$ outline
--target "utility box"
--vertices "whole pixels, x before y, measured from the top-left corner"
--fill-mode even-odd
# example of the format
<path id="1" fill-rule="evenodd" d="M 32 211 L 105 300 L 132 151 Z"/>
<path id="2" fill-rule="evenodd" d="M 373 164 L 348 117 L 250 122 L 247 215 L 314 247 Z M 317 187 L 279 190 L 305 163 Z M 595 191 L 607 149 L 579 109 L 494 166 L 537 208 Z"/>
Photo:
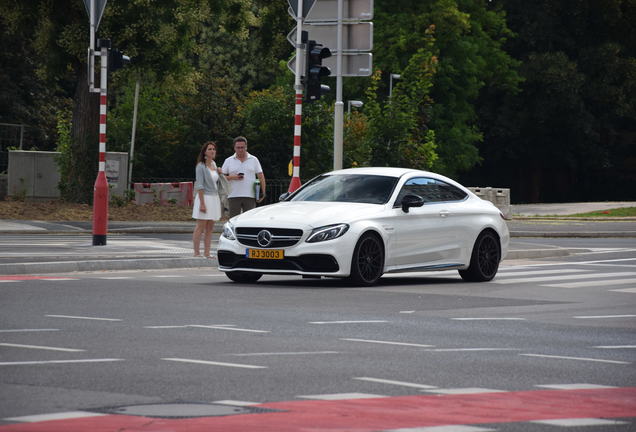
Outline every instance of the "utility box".
<path id="1" fill-rule="evenodd" d="M 469 187 L 468 189 L 472 191 L 476 195 L 482 199 L 492 202 L 502 213 L 507 218 L 511 217 L 510 188 L 477 187 Z"/>
<path id="2" fill-rule="evenodd" d="M 28 198 L 36 200 L 55 199 L 59 198 L 60 194 L 58 187 L 60 176 L 55 158 L 56 152 L 33 151 L 9 150 L 8 171 L 8 195 L 12 197 Z"/>
<path id="3" fill-rule="evenodd" d="M 7 195 L 11 197 L 18 197 L 35 200 L 59 199 L 60 193 L 58 186 L 60 179 L 59 169 L 56 159 L 58 152 L 9 150 Z M 106 152 L 106 174 L 110 188 L 110 195 L 123 196 L 127 189 L 128 183 L 128 154 L 124 152 Z"/>

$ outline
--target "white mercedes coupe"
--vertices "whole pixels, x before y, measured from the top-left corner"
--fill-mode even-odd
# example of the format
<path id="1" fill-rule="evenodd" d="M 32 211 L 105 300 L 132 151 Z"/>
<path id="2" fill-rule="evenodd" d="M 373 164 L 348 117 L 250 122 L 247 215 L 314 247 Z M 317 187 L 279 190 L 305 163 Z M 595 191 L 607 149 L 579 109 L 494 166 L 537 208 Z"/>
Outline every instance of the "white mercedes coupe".
<path id="1" fill-rule="evenodd" d="M 232 218 L 224 225 L 217 252 L 219 269 L 235 282 L 255 282 L 264 274 L 346 278 L 356 286 L 374 285 L 384 273 L 457 269 L 465 281 L 489 281 L 495 277 L 501 260 L 506 256 L 509 242 L 509 232 L 503 215 L 491 202 L 483 200 L 453 180 L 435 173 L 406 168 L 352 168 L 327 173 L 314 178 L 293 193 L 282 194 L 280 202 L 256 208 Z"/>

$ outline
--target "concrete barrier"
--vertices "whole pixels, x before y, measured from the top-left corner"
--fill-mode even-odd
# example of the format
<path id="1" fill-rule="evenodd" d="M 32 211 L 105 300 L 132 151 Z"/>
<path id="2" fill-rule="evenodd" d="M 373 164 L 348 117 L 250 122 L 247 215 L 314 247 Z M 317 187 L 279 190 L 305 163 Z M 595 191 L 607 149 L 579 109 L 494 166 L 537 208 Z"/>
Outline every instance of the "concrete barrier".
<path id="1" fill-rule="evenodd" d="M 510 188 L 478 187 L 469 187 L 468 189 L 472 191 L 476 195 L 482 199 L 492 202 L 502 213 L 506 218 L 510 218 L 512 215 L 512 211 L 510 201 Z"/>

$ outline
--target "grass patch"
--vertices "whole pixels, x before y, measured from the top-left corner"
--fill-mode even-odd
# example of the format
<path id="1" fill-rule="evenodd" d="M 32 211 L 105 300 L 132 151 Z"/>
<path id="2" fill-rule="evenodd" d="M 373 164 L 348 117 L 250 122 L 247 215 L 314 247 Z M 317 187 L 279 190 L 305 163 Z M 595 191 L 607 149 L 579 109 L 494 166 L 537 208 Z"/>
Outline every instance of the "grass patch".
<path id="1" fill-rule="evenodd" d="M 636 207 L 627 207 L 625 208 L 620 208 L 604 210 L 600 210 L 586 213 L 580 213 L 566 216 L 571 217 L 636 217 Z"/>

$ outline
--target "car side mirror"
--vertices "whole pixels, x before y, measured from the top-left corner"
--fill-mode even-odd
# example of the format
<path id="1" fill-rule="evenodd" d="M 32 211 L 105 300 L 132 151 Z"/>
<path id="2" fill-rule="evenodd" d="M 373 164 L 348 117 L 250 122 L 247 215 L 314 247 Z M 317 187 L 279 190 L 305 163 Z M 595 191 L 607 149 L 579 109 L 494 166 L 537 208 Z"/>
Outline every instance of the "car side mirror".
<path id="1" fill-rule="evenodd" d="M 285 192 L 279 196 L 279 201 L 284 201 L 292 194 L 289 192 Z"/>
<path id="2" fill-rule="evenodd" d="M 410 195 L 405 195 L 402 199 L 401 204 L 403 212 L 408 213 L 410 207 L 419 207 L 423 206 L 424 202 L 423 198 L 417 195 L 408 194 Z"/>

